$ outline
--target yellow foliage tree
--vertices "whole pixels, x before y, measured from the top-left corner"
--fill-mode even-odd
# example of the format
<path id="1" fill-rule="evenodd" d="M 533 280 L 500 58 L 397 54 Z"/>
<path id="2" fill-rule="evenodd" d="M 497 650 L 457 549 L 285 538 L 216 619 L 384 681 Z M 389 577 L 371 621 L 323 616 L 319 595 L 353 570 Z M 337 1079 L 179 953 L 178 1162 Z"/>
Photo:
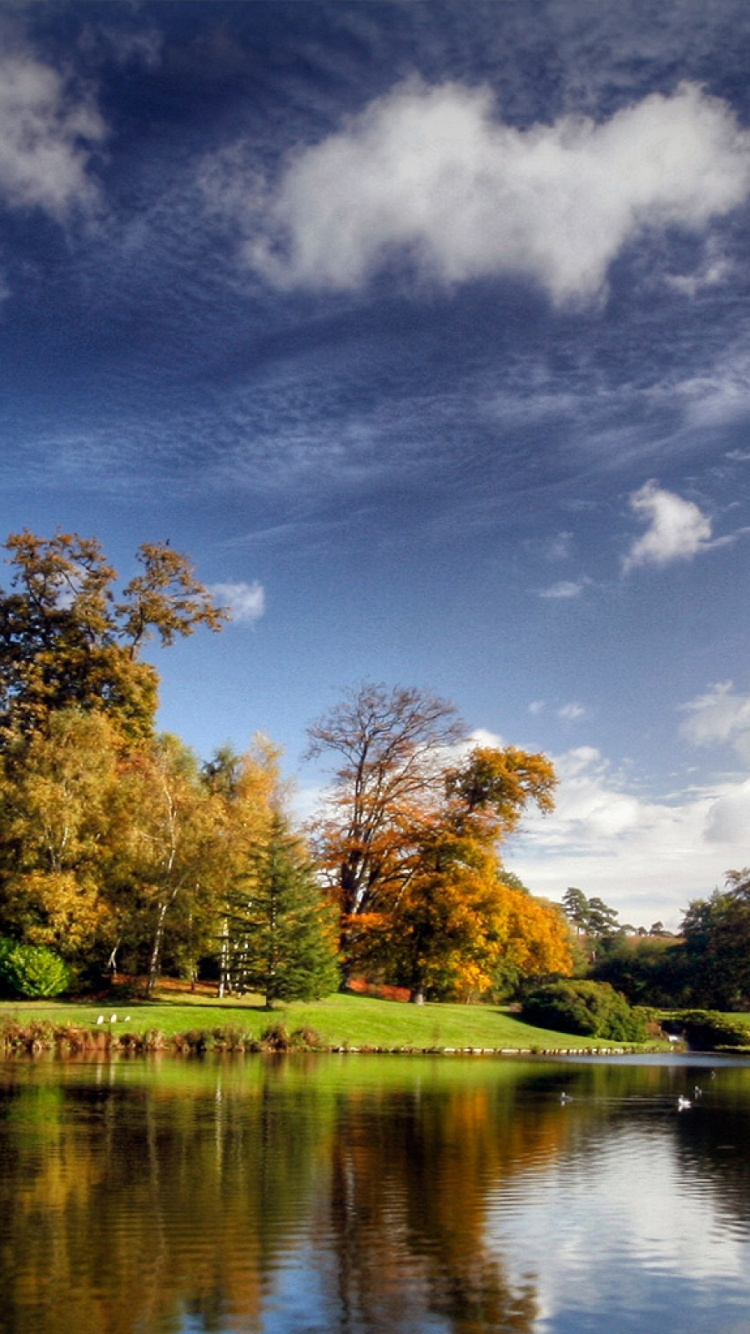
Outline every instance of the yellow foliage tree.
<path id="1" fill-rule="evenodd" d="M 102 892 L 117 776 L 119 741 L 113 726 L 103 713 L 66 708 L 51 715 L 48 727 L 5 753 L 0 786 L 0 817 L 3 833 L 0 879 L 0 920 L 3 930 L 34 944 L 46 944 L 70 958 L 92 941 L 107 911 Z"/>

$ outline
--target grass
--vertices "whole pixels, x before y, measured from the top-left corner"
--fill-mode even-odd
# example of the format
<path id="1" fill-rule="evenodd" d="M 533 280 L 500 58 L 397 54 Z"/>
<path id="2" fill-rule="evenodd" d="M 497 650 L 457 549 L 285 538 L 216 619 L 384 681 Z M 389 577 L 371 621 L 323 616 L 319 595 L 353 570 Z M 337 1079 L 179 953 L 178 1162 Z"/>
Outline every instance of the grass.
<path id="1" fill-rule="evenodd" d="M 223 1000 L 171 990 L 156 993 L 154 1000 L 101 1003 L 77 1002 L 25 1001 L 0 1003 L 0 1025 L 16 1024 L 25 1029 L 35 1025 L 72 1025 L 122 1039 L 127 1034 L 139 1036 L 156 1031 L 172 1041 L 180 1035 L 224 1029 L 241 1032 L 257 1042 L 271 1025 L 282 1025 L 289 1033 L 302 1029 L 312 1030 L 325 1048 L 395 1051 L 428 1050 L 552 1051 L 629 1048 L 629 1044 L 612 1043 L 539 1029 L 526 1024 L 502 1007 L 480 1005 L 432 1004 L 417 1006 L 368 997 L 337 994 L 319 1002 L 283 1004 L 269 1013 L 258 996 Z M 667 1043 L 655 1043 L 648 1046 L 666 1047 Z M 104 1016 L 103 1024 L 96 1024 L 100 1015 Z"/>

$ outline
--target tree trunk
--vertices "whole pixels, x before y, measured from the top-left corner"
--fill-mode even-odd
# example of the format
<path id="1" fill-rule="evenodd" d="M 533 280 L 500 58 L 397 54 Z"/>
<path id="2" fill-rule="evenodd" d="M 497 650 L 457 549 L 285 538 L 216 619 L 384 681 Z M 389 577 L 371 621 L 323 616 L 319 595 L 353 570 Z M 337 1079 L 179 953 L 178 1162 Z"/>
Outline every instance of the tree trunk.
<path id="1" fill-rule="evenodd" d="M 158 972 L 164 929 L 164 925 L 169 901 L 165 900 L 160 905 L 149 964 L 147 991 L 148 996 L 152 995 L 158 979 Z"/>

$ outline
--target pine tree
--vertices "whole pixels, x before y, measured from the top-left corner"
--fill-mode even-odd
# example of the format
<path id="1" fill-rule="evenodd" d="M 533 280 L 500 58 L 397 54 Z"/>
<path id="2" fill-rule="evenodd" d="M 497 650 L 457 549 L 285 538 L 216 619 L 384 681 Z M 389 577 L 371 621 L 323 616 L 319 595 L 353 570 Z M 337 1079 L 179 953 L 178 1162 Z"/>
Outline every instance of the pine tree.
<path id="1" fill-rule="evenodd" d="M 226 916 L 226 938 L 222 952 L 227 973 L 228 990 L 256 990 L 265 996 L 266 1007 L 271 1009 L 276 1001 L 315 1000 L 336 990 L 339 982 L 335 942 L 338 917 L 325 899 L 300 841 L 291 833 L 284 817 L 278 814 L 274 816 L 268 843 L 255 849 L 229 898 Z"/>

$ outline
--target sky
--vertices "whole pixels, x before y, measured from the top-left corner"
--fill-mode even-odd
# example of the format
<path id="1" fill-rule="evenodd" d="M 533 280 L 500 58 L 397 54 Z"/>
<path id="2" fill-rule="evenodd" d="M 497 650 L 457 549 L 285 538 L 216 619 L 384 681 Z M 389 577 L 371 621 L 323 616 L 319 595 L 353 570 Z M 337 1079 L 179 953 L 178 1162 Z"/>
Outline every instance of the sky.
<path id="1" fill-rule="evenodd" d="M 306 728 L 360 682 L 420 687 L 453 701 L 478 739 L 549 754 L 560 777 L 556 813 L 528 818 L 503 855 L 532 891 L 559 901 L 570 884 L 617 907 L 622 922 L 677 928 L 687 904 L 723 885 L 726 870 L 750 864 L 750 9 L 745 0 L 551 0 L 331 0 L 175 0 L 159 3 L 5 1 L 0 14 L 0 531 L 96 535 L 126 582 L 141 542 L 170 540 L 235 615 L 222 635 L 199 634 L 154 657 L 162 676 L 160 727 L 178 733 L 205 759 L 227 741 L 242 751 L 259 731 L 284 748 L 284 771 L 297 780 L 299 812 L 312 810 L 326 772 L 304 759 Z"/>

